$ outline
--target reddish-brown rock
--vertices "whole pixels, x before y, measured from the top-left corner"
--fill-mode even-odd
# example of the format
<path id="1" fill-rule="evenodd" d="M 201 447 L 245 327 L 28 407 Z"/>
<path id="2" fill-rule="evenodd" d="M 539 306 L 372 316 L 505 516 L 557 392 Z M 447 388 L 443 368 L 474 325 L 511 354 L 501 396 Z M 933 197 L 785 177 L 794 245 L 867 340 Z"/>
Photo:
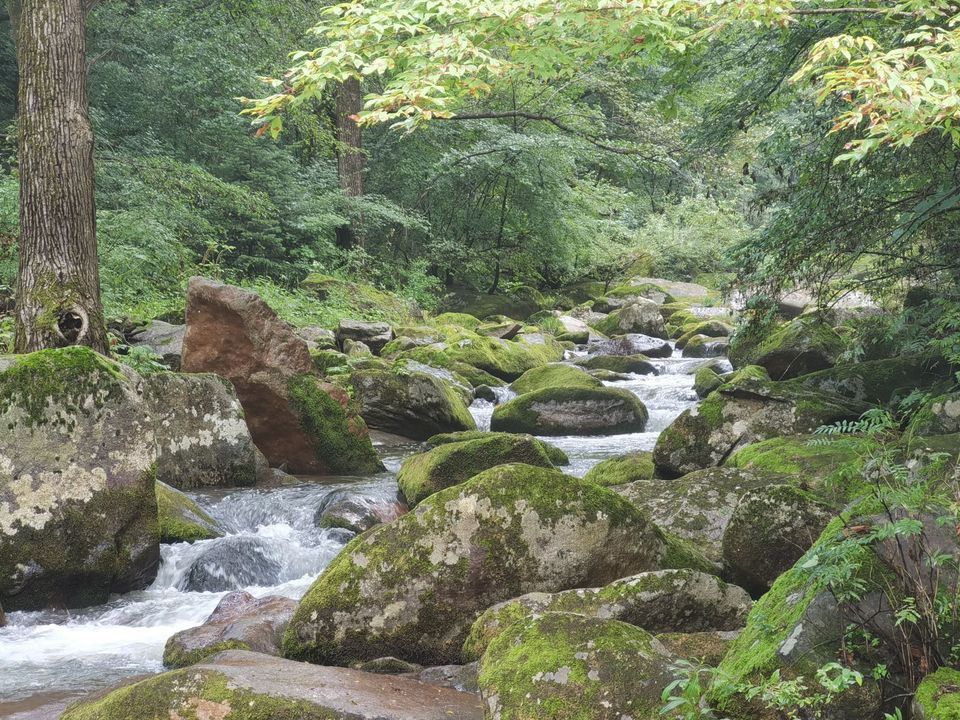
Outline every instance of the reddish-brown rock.
<path id="1" fill-rule="evenodd" d="M 189 283 L 186 314 L 187 328 L 183 347 L 182 368 L 183 372 L 213 372 L 233 382 L 242 405 L 251 435 L 272 466 L 282 466 L 292 473 L 313 474 L 372 472 L 382 467 L 368 437 L 366 425 L 353 409 L 346 393 L 316 378 L 307 344 L 255 293 L 204 278 L 192 278 Z"/>

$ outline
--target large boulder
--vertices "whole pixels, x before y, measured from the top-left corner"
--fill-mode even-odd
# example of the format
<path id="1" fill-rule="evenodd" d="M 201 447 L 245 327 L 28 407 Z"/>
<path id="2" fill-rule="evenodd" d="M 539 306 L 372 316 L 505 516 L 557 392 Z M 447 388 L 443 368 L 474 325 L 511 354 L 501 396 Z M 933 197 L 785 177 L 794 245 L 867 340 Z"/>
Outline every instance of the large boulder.
<path id="1" fill-rule="evenodd" d="M 718 320 L 705 320 L 691 325 L 676 341 L 676 347 L 681 350 L 693 337 L 698 335 L 715 338 L 725 338 L 730 336 L 734 330 L 733 326 Z"/>
<path id="2" fill-rule="evenodd" d="M 637 298 L 630 303 L 612 312 L 603 319 L 593 325 L 596 330 L 608 336 L 616 336 L 632 334 L 641 334 L 656 338 L 666 339 L 668 335 L 657 303 L 641 298 Z"/>
<path id="3" fill-rule="evenodd" d="M 407 458 L 399 470 L 397 481 L 401 491 L 411 507 L 438 491 L 462 483 L 483 471 L 496 466 L 511 463 L 523 463 L 534 466 L 549 468 L 554 467 L 545 450 L 530 435 L 514 435 L 506 433 L 490 433 L 485 437 L 459 442 L 442 444 L 427 451 Z"/>
<path id="4" fill-rule="evenodd" d="M 685 345 L 682 351 L 683 358 L 703 358 L 720 357 L 726 355 L 729 349 L 729 342 L 724 338 L 712 338 L 708 336 L 698 334 L 690 338 Z"/>
<path id="5" fill-rule="evenodd" d="M 941 359 L 927 355 L 909 355 L 842 365 L 801 376 L 791 381 L 796 384 L 858 400 L 885 405 L 898 397 L 904 397 L 915 390 L 931 386 L 939 382 L 949 381 L 951 374 L 950 364 Z"/>
<path id="6" fill-rule="evenodd" d="M 568 720 L 572 718 L 588 718 L 592 720 L 655 719 L 662 705 L 661 692 L 673 679 L 670 667 L 674 659 L 662 644 L 646 631 L 630 624 L 569 613 L 551 613 L 513 624 L 491 643 L 480 664 L 479 685 L 488 717 L 500 720 Z"/>
<path id="7" fill-rule="evenodd" d="M 514 463 L 487 470 L 466 482 L 432 495 L 409 514 L 354 539 L 327 568 L 303 598 L 284 638 L 284 657 L 341 665 L 390 655 L 427 665 L 459 662 L 463 642 L 475 618 L 492 604 L 533 591 L 552 592 L 571 588 L 597 586 L 630 574 L 659 568 L 668 548 L 662 535 L 641 512 L 611 491 L 547 469 Z"/>
<path id="8" fill-rule="evenodd" d="M 628 334 L 614 339 L 600 340 L 591 343 L 588 347 L 588 351 L 591 356 L 602 356 L 606 355 L 619 356 L 628 356 L 641 355 L 654 358 L 666 358 L 672 356 L 673 348 L 668 341 L 641 334 Z"/>
<path id="9" fill-rule="evenodd" d="M 218 654 L 199 664 L 147 678 L 70 707 L 61 720 L 174 720 L 178 719 L 219 720 L 400 720 L 483 720 L 483 711 L 478 696 L 403 678 L 362 672 L 344 668 L 319 667 L 243 650 L 229 650 Z"/>
<path id="10" fill-rule="evenodd" d="M 589 470 L 584 476 L 584 480 L 605 486 L 615 486 L 653 478 L 655 469 L 651 453 L 647 451 L 637 451 L 602 461 Z"/>
<path id="11" fill-rule="evenodd" d="M 192 542 L 220 537 L 224 534 L 218 525 L 194 500 L 183 493 L 157 480 L 156 492 L 161 543 Z"/>
<path id="12" fill-rule="evenodd" d="M 950 667 L 943 667 L 925 677 L 917 688 L 912 704 L 912 717 L 916 720 L 955 720 L 960 717 L 960 671 Z"/>
<path id="13" fill-rule="evenodd" d="M 82 346 L 15 356 L 0 374 L 0 599 L 7 610 L 33 610 L 51 606 L 77 607 L 103 603 L 110 594 L 143 588 L 154 579 L 159 561 L 159 533 L 154 483 L 157 460 L 155 426 L 140 376 Z"/>
<path id="14" fill-rule="evenodd" d="M 627 390 L 604 387 L 593 388 L 577 387 L 552 387 L 524 394 L 497 407 L 492 416 L 490 430 L 551 436 L 582 435 L 603 435 L 642 432 L 645 428 L 648 418 L 647 410 L 637 396 Z"/>
<path id="15" fill-rule="evenodd" d="M 195 664 L 221 651 L 233 649 L 241 649 L 278 657 L 282 634 L 293 615 L 297 602 L 289 598 L 274 596 L 257 598 L 244 591 L 234 591 L 223 597 L 213 612 L 201 625 L 180 631 L 169 638 L 164 648 L 163 663 L 167 668 L 179 668 Z"/>
<path id="16" fill-rule="evenodd" d="M 768 335 L 758 339 L 751 333 L 738 333 L 732 337 L 729 354 L 731 360 L 736 367 L 750 364 L 763 366 L 774 380 L 784 380 L 833 367 L 844 349 L 844 342 L 838 333 L 818 315 L 806 315 L 784 323 Z"/>
<path id="17" fill-rule="evenodd" d="M 282 564 L 270 546 L 261 538 L 237 535 L 227 537 L 209 545 L 193 561 L 179 583 L 178 589 L 185 591 L 202 592 L 222 592 L 250 586 L 270 586 L 278 583 L 282 570 Z"/>
<path id="18" fill-rule="evenodd" d="M 452 433 L 447 433 L 434 436 L 427 440 L 427 444 L 433 447 L 449 443 L 488 438 L 493 436 L 516 437 L 518 434 L 508 433 L 498 433 L 477 430 Z M 543 450 L 553 465 L 558 466 L 570 465 L 570 459 L 564 451 L 554 445 L 529 435 L 523 435 Z"/>
<path id="19" fill-rule="evenodd" d="M 464 658 L 480 658 L 491 641 L 515 622 L 548 612 L 570 612 L 588 616 L 622 621 L 642 628 L 652 633 L 679 632 L 688 633 L 718 630 L 735 630 L 743 627 L 753 602 L 744 589 L 723 582 L 717 577 L 693 570 L 664 570 L 644 573 L 618 580 L 602 588 L 575 589 L 556 593 L 532 593 L 495 605 L 484 612 L 473 625 L 464 646 Z"/>
<path id="20" fill-rule="evenodd" d="M 259 296 L 251 292 L 203 278 L 193 278 L 189 281 L 187 307 L 187 331 L 184 343 L 183 369 L 188 372 L 212 372 L 230 380 L 236 388 L 251 435 L 272 466 L 285 466 L 290 472 L 310 474 L 369 472 L 379 470 L 381 465 L 369 439 L 365 423 L 355 411 L 346 392 L 315 377 L 310 353 L 305 342 L 294 333 Z"/>
<path id="21" fill-rule="evenodd" d="M 660 374 L 655 365 L 644 355 L 591 355 L 574 361 L 575 365 L 590 370 L 605 370 L 623 374 L 654 375 Z"/>
<path id="22" fill-rule="evenodd" d="M 194 374 L 157 373 L 144 377 L 145 396 L 151 406 L 158 445 L 157 478 L 168 485 L 181 489 L 212 487 L 248 486 L 256 482 L 258 452 L 246 422 L 243 409 L 232 383 L 214 374 Z"/>
<path id="23" fill-rule="evenodd" d="M 148 348 L 161 357 L 164 364 L 172 370 L 176 371 L 180 369 L 182 357 L 182 350 L 186 329 L 185 325 L 176 325 L 157 320 L 151 320 L 147 325 L 132 332 L 128 341 L 131 346 Z"/>
<path id="24" fill-rule="evenodd" d="M 336 332 L 336 338 L 340 346 L 346 351 L 346 345 L 347 341 L 362 343 L 370 349 L 373 354 L 379 355 L 384 346 L 394 338 L 393 330 L 388 323 L 380 322 L 367 322 L 349 319 L 341 319 Z"/>
<path id="25" fill-rule="evenodd" d="M 856 420 L 871 406 L 862 402 L 804 387 L 752 378 L 747 378 L 721 386 L 694 408 L 686 410 L 658 437 L 654 452 L 654 461 L 659 471 L 670 476 L 678 476 L 700 469 L 720 464 L 737 449 L 750 443 L 776 436 L 808 433 L 820 426 L 842 420 Z"/>
<path id="26" fill-rule="evenodd" d="M 748 471 L 722 467 L 695 471 L 671 482 L 653 478 L 638 480 L 612 488 L 647 513 L 658 526 L 678 537 L 693 542 L 711 561 L 718 562 L 722 559 L 722 542 L 725 531 L 743 495 L 752 490 L 759 490 L 774 483 L 785 481 L 786 476 L 762 471 Z"/>
<path id="27" fill-rule="evenodd" d="M 583 387 L 587 388 L 602 387 L 602 382 L 593 377 L 583 370 L 568 364 L 557 363 L 543 366 L 529 370 L 510 385 L 510 389 L 517 394 L 522 394 L 539 390 L 550 387 Z"/>
<path id="28" fill-rule="evenodd" d="M 468 409 L 469 401 L 465 400 L 463 391 L 454 384 L 453 379 L 422 369 L 418 363 L 401 363 L 399 367 L 391 369 L 366 369 L 353 371 L 351 384 L 363 418 L 370 427 L 418 440 L 423 440 L 435 434 L 476 429 L 475 421 Z"/>

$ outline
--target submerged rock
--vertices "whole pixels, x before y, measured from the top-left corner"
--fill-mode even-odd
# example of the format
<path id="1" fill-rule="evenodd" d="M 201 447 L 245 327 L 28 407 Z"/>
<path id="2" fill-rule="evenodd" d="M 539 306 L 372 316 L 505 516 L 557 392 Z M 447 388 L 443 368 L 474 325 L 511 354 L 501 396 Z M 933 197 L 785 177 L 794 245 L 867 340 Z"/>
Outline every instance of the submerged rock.
<path id="1" fill-rule="evenodd" d="M 144 396 L 142 379 L 134 372 L 82 346 L 15 356 L 0 376 L 0 599 L 7 610 L 35 610 L 51 606 L 81 607 L 105 602 L 109 594 L 144 588 L 154 579 L 159 561 L 159 533 L 154 482 L 158 454 L 150 405 Z"/>
<path id="2" fill-rule="evenodd" d="M 639 510 L 608 490 L 547 469 L 518 464 L 503 465 L 481 473 L 465 483 L 434 494 L 407 515 L 355 538 L 320 576 L 302 600 L 284 638 L 284 657 L 343 665 L 389 655 L 427 665 L 459 662 L 463 642 L 476 616 L 495 603 L 533 591 L 552 591 L 600 585 L 628 574 L 659 568 L 667 550 L 664 538 Z"/>
<path id="3" fill-rule="evenodd" d="M 193 500 L 183 493 L 157 480 L 156 492 L 161 543 L 190 542 L 220 537 L 224 534 L 217 523 Z"/>
<path id="4" fill-rule="evenodd" d="M 380 675 L 343 668 L 320 667 L 242 650 L 230 650 L 218 654 L 199 664 L 151 677 L 122 687 L 104 696 L 80 702 L 69 708 L 61 720 L 141 720 L 159 718 L 204 718 L 208 720 L 278 720 L 282 718 L 301 720 L 483 720 L 483 710 L 478 697 L 405 678 Z"/>
<path id="5" fill-rule="evenodd" d="M 491 418 L 491 430 L 551 436 L 578 435 L 600 435 L 642 432 L 645 428 L 648 418 L 647 410 L 636 395 L 626 390 L 604 387 L 593 388 L 563 387 L 551 387 L 522 395 L 496 408 Z"/>
<path id="6" fill-rule="evenodd" d="M 346 392 L 315 377 L 312 359 L 306 343 L 293 332 L 260 297 L 251 292 L 203 278 L 191 278 L 188 289 L 187 330 L 184 346 L 183 369 L 188 372 L 213 372 L 234 382 L 251 435 L 272 466 L 285 466 L 290 472 L 312 474 L 373 472 L 382 467 L 369 439 L 365 423 L 355 411 Z"/>
<path id="7" fill-rule="evenodd" d="M 228 594 L 220 601 L 211 615 L 199 626 L 180 631 L 168 639 L 164 648 L 163 663 L 167 668 L 179 668 L 195 664 L 221 651 L 232 649 L 248 650 L 274 656 L 279 656 L 279 646 L 283 631 L 292 617 L 297 604 L 295 600 L 279 596 L 255 597 L 244 591 L 236 591 Z"/>
<path id="8" fill-rule="evenodd" d="M 192 564 L 178 586 L 181 591 L 208 592 L 219 592 L 251 586 L 270 586 L 278 584 L 282 566 L 273 556 L 265 542 L 255 537 L 239 536 L 230 536 L 210 545 Z"/>
<path id="9" fill-rule="evenodd" d="M 479 684 L 482 698 L 490 718 L 501 720 L 563 720 L 580 717 L 596 720 L 622 720 L 626 718 L 656 718 L 662 705 L 661 692 L 673 679 L 670 666 L 674 659 L 662 644 L 646 631 L 630 624 L 569 613 L 550 612 L 512 625 L 489 646 L 480 663 Z"/>
<path id="10" fill-rule="evenodd" d="M 332 493 L 326 497 L 316 511 L 315 518 L 316 525 L 321 528 L 342 528 L 356 533 L 360 533 L 384 523 L 391 522 L 407 512 L 408 508 L 400 499 L 396 499 L 358 495 L 346 489 Z"/>

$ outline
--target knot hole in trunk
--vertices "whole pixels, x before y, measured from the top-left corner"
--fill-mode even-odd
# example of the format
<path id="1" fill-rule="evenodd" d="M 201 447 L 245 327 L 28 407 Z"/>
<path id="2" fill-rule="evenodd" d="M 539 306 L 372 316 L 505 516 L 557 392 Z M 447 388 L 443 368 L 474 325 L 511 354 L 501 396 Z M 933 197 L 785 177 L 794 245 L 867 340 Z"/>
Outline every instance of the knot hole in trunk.
<path id="1" fill-rule="evenodd" d="M 63 341 L 68 345 L 75 345 L 81 342 L 87 333 L 89 325 L 89 321 L 87 313 L 80 306 L 75 306 L 67 310 L 60 313 L 57 322 L 57 331 Z"/>

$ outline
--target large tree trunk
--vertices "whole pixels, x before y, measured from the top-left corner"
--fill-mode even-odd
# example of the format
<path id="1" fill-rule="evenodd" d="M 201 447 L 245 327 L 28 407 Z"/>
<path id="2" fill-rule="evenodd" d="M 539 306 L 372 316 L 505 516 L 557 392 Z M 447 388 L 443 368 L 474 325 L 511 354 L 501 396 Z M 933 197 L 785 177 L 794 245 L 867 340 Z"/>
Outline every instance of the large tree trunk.
<path id="1" fill-rule="evenodd" d="M 88 113 L 85 23 L 92 0 L 22 0 L 17 48 L 19 69 L 20 179 L 20 260 L 17 301 L 16 351 L 21 352 L 77 344 L 87 345 L 105 354 L 109 347 L 100 296 L 94 197 L 93 135 Z"/>
<path id="2" fill-rule="evenodd" d="M 361 197 L 364 193 L 364 182 L 363 173 L 366 161 L 362 148 L 362 134 L 360 126 L 351 118 L 362 110 L 363 102 L 359 79 L 351 78 L 342 83 L 336 91 L 334 114 L 337 145 L 338 177 L 341 189 L 347 197 Z M 340 246 L 346 248 L 363 245 L 362 219 L 356 218 L 352 223 L 337 229 L 337 241 Z"/>

